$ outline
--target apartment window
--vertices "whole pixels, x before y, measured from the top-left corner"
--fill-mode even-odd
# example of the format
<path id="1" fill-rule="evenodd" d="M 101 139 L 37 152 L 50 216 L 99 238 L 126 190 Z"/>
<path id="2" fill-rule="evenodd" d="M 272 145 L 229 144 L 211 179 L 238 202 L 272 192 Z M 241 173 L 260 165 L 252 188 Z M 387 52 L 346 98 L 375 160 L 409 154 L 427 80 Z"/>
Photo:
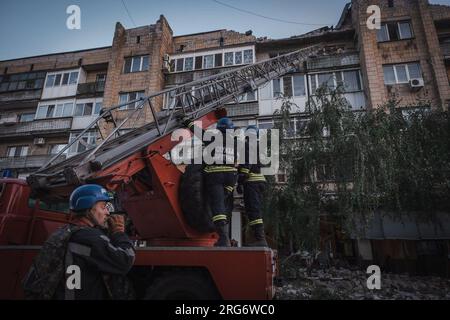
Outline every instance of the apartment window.
<path id="1" fill-rule="evenodd" d="M 20 115 L 20 122 L 29 122 L 34 120 L 35 116 L 35 114 L 33 113 L 28 113 Z"/>
<path id="2" fill-rule="evenodd" d="M 221 67 L 222 65 L 222 53 L 218 53 L 220 54 L 215 54 L 215 56 L 214 61 L 215 59 L 214 66 L 217 67 Z"/>
<path id="3" fill-rule="evenodd" d="M 224 62 L 225 66 L 229 66 L 233 65 L 233 61 L 234 53 L 232 52 L 226 52 L 224 55 Z"/>
<path id="4" fill-rule="evenodd" d="M 240 103 L 256 101 L 257 99 L 257 92 L 255 91 L 251 91 L 253 92 L 244 93 L 243 95 L 239 96 L 238 101 Z M 233 103 L 232 101 L 231 103 Z"/>
<path id="5" fill-rule="evenodd" d="M 343 85 L 346 92 L 357 91 L 361 91 L 362 89 L 361 81 L 360 77 L 359 70 L 353 70 L 349 71 L 346 71 L 342 72 L 343 81 Z M 340 74 L 342 73 L 337 73 Z"/>
<path id="6" fill-rule="evenodd" d="M 177 72 L 182 71 L 183 71 L 183 69 L 184 59 L 177 59 L 176 62 L 176 70 Z"/>
<path id="7" fill-rule="evenodd" d="M 377 41 L 380 42 L 394 41 L 398 40 L 409 39 L 413 37 L 412 27 L 410 21 L 401 21 L 399 22 L 391 22 L 382 24 L 381 27 L 377 32 Z"/>
<path id="8" fill-rule="evenodd" d="M 286 76 L 282 78 L 282 84 L 280 79 L 273 80 L 273 97 L 276 98 L 282 95 L 289 97 L 295 96 L 297 97 L 306 96 L 305 81 L 305 75 L 295 75 L 293 76 Z"/>
<path id="9" fill-rule="evenodd" d="M 418 78 L 422 78 L 421 70 L 419 63 L 408 63 L 410 64 L 383 65 L 384 79 L 385 84 L 390 85 L 395 84 L 408 83 L 411 79 Z"/>
<path id="10" fill-rule="evenodd" d="M 194 62 L 194 58 L 192 57 L 189 57 L 185 58 L 185 64 L 184 69 L 185 71 L 189 71 L 193 70 L 194 64 L 193 66 Z"/>
<path id="11" fill-rule="evenodd" d="M 242 64 L 242 51 L 238 51 L 240 52 L 235 52 L 235 64 L 238 65 L 238 64 Z"/>
<path id="12" fill-rule="evenodd" d="M 195 57 L 195 69 L 197 70 L 202 69 L 202 56 L 199 56 Z"/>
<path id="13" fill-rule="evenodd" d="M 273 82 L 273 97 L 276 98 L 281 97 L 282 92 L 281 91 L 281 80 L 279 79 L 274 79 Z"/>
<path id="14" fill-rule="evenodd" d="M 11 146 L 7 148 L 7 157 L 24 157 L 28 155 L 28 146 Z"/>
<path id="15" fill-rule="evenodd" d="M 124 73 L 129 73 L 143 71 L 147 71 L 149 68 L 149 56 L 147 55 L 143 55 L 145 56 L 141 56 L 129 57 L 125 58 L 124 71 Z"/>
<path id="16" fill-rule="evenodd" d="M 38 107 L 36 115 L 36 119 L 54 118 L 61 117 L 68 117 L 72 116 L 73 112 L 73 103 L 66 103 L 62 104 L 42 105 Z"/>
<path id="17" fill-rule="evenodd" d="M 69 81 L 69 85 L 76 84 L 78 81 L 78 77 L 79 73 L 77 72 L 71 72 L 70 74 Z"/>
<path id="18" fill-rule="evenodd" d="M 75 109 L 74 116 L 91 116 L 93 111 L 93 103 L 77 103 Z"/>
<path id="19" fill-rule="evenodd" d="M 120 104 L 126 103 L 130 101 L 131 101 L 144 97 L 145 92 L 144 91 L 140 91 L 138 92 L 134 92 L 124 93 L 120 94 Z M 139 105 L 139 104 L 143 102 L 139 101 L 138 101 L 137 102 L 120 107 L 119 110 L 127 110 L 136 109 Z"/>
<path id="20" fill-rule="evenodd" d="M 205 55 L 203 58 L 203 67 L 204 69 L 213 68 L 214 66 L 214 56 L 212 55 Z"/>
<path id="21" fill-rule="evenodd" d="M 244 50 L 244 62 L 245 64 L 249 64 L 253 63 L 253 50 Z"/>
<path id="22" fill-rule="evenodd" d="M 47 76 L 47 80 L 45 86 L 46 88 L 55 87 L 63 85 L 72 85 L 77 83 L 79 74 L 76 70 L 76 72 L 71 72 L 54 74 L 50 75 Z"/>
<path id="23" fill-rule="evenodd" d="M 49 150 L 49 154 L 54 155 L 58 154 L 61 151 L 66 147 L 66 144 L 54 144 L 52 145 L 51 145 Z M 68 152 L 68 150 L 65 150 L 64 154 Z"/>
<path id="24" fill-rule="evenodd" d="M 97 134 L 96 132 L 88 132 L 84 134 L 83 135 L 83 136 L 70 147 L 68 153 L 73 154 L 80 153 L 93 148 L 96 146 Z M 69 140 L 69 143 L 73 142 L 78 137 L 79 133 L 71 133 Z"/>
<path id="25" fill-rule="evenodd" d="M 0 92 L 21 90 L 40 89 L 43 87 L 45 76 L 45 72 L 30 72 L 26 73 L 22 73 L 18 74 L 6 75 L 2 76 L 0 80 Z"/>
<path id="26" fill-rule="evenodd" d="M 353 92 L 362 90 L 362 85 L 359 70 L 348 70 L 344 71 L 338 71 L 318 74 L 310 75 L 311 91 L 313 95 L 320 86 L 326 86 L 330 90 L 335 90 L 339 84 L 345 92 Z"/>
<path id="27" fill-rule="evenodd" d="M 96 104 L 95 102 L 94 115 L 98 115 L 100 112 L 100 111 L 103 107 L 103 103 L 101 102 L 97 102 Z"/>
<path id="28" fill-rule="evenodd" d="M 293 77 L 294 89 L 294 96 L 304 96 L 306 95 L 305 84 L 305 79 L 304 75 L 296 75 Z"/>

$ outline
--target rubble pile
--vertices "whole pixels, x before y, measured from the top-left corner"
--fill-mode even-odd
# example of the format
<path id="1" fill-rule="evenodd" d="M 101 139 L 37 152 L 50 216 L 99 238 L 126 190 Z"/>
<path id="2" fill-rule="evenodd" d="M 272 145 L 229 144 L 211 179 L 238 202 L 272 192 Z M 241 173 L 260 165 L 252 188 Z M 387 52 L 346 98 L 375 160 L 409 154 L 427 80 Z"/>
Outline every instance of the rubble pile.
<path id="1" fill-rule="evenodd" d="M 367 287 L 367 280 L 370 275 L 360 270 L 351 270 L 347 268 L 338 268 L 332 267 L 325 269 L 314 269 L 289 267 L 280 278 L 277 288 L 276 298 L 280 300 L 397 300 L 450 300 L 450 279 L 429 276 L 425 277 L 420 277 L 405 275 L 381 273 L 381 290 L 369 290 Z"/>

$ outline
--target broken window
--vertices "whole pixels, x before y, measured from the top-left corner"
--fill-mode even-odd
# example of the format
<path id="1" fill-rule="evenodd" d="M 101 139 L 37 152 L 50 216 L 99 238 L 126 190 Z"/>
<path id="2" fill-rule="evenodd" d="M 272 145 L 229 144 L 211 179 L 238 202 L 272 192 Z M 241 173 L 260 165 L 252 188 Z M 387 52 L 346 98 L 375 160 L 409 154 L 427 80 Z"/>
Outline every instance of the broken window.
<path id="1" fill-rule="evenodd" d="M 382 24 L 381 27 L 377 32 L 377 42 L 393 41 L 413 38 L 412 26 L 410 21 L 401 21 L 399 22 L 390 22 Z"/>
<path id="2" fill-rule="evenodd" d="M 222 53 L 218 54 L 216 54 L 215 57 L 215 67 L 221 67 L 222 65 Z"/>
<path id="3" fill-rule="evenodd" d="M 202 61 L 203 57 L 202 56 L 199 56 L 195 57 L 195 69 L 197 70 L 202 69 L 202 63 L 203 59 Z"/>

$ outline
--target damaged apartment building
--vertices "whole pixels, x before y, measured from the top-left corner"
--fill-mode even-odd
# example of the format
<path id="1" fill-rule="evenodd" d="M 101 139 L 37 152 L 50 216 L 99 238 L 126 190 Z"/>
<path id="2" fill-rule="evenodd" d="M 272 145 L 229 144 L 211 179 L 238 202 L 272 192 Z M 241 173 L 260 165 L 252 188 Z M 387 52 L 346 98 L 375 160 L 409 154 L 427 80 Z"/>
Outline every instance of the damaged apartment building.
<path id="1" fill-rule="evenodd" d="M 97 117 L 101 109 L 136 99 L 168 88 L 315 44 L 323 44 L 323 49 L 295 72 L 274 80 L 226 105 L 229 115 L 238 127 L 253 125 L 266 129 L 274 127 L 274 112 L 281 107 L 280 95 L 289 96 L 298 108 L 292 111 L 291 128 L 286 134 L 296 137 L 301 133 L 307 121 L 306 102 L 322 84 L 334 87 L 341 82 L 345 89 L 344 95 L 354 111 L 363 111 L 379 107 L 393 97 L 400 99 L 403 106 L 421 101 L 448 108 L 450 101 L 450 7 L 430 4 L 427 0 L 354 0 L 345 6 L 337 24 L 332 27 L 325 27 L 303 34 L 281 39 L 269 39 L 255 36 L 251 31 L 243 32 L 219 30 L 175 36 L 164 15 L 153 25 L 127 29 L 117 22 L 111 46 L 91 49 L 0 61 L 0 171 L 2 175 L 23 178 L 43 165 L 72 141 Z M 388 221 L 382 221 L 391 232 L 373 232 L 362 239 L 341 240 L 332 232 L 329 241 L 324 244 L 346 256 L 369 262 L 386 261 L 388 243 L 395 242 L 396 251 L 388 254 L 392 262 L 419 259 L 420 253 L 429 254 L 442 260 L 448 273 L 450 224 L 447 220 L 442 222 L 447 229 L 435 232 L 425 227 L 410 228 L 405 233 Z M 104 127 L 87 133 L 60 156 L 62 160 L 92 147 L 111 129 L 106 122 Z M 367 7 L 375 4 L 381 8 L 381 30 L 372 30 L 367 27 Z M 138 104 L 133 104 L 114 111 L 118 120 L 124 119 Z M 154 117 L 148 112 L 132 124 L 137 127 L 151 121 Z M 157 106 L 161 110 L 174 107 L 173 100 L 168 97 Z M 281 171 L 276 180 L 282 184 L 286 178 Z M 125 127 L 123 132 L 133 128 Z"/>

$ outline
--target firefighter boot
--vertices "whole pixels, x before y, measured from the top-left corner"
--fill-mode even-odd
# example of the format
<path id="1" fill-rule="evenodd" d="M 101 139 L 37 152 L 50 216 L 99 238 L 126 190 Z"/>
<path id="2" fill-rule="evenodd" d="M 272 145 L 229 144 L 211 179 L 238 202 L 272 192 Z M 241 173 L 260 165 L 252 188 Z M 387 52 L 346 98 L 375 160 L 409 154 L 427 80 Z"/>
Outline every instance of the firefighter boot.
<path id="1" fill-rule="evenodd" d="M 259 247 L 268 247 L 268 245 L 265 238 L 264 228 L 263 224 L 258 224 L 253 226 L 252 227 L 253 231 L 255 240 L 254 242 L 250 243 L 250 246 Z"/>
<path id="2" fill-rule="evenodd" d="M 231 245 L 229 237 L 229 231 L 228 224 L 222 221 L 220 222 L 215 223 L 216 230 L 217 234 L 218 232 L 219 238 L 217 241 L 214 245 L 214 246 L 219 247 L 230 247 Z"/>

